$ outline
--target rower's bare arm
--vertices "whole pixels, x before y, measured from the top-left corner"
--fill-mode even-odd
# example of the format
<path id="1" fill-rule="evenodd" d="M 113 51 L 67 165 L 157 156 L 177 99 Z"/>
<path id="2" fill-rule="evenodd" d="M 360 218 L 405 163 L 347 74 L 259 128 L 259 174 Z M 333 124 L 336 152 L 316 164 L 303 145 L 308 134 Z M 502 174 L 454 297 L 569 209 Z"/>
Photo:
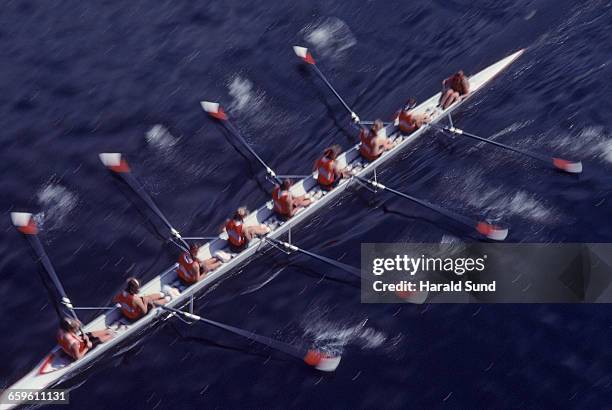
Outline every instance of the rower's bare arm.
<path id="1" fill-rule="evenodd" d="M 135 306 L 143 315 L 147 313 L 148 311 L 148 307 L 144 302 L 142 298 L 137 296 L 137 297 L 134 298 L 134 302 Z"/>

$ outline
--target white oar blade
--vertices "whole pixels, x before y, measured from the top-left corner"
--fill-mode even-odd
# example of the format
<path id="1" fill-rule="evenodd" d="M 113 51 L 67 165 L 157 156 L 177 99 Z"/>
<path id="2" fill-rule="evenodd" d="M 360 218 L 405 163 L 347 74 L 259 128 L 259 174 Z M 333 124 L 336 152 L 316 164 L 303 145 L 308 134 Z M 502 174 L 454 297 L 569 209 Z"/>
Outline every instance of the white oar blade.
<path id="1" fill-rule="evenodd" d="M 335 371 L 338 366 L 340 362 L 341 358 L 340 356 L 329 356 L 326 354 L 317 350 L 309 350 L 304 358 L 304 362 L 318 370 L 326 372 L 331 372 Z"/>
<path id="2" fill-rule="evenodd" d="M 201 101 L 200 103 L 203 109 L 211 116 L 220 120 L 224 120 L 228 118 L 224 111 L 222 107 L 220 107 L 219 103 L 206 101 Z"/>
<path id="3" fill-rule="evenodd" d="M 313 58 L 311 53 L 309 52 L 307 48 L 299 46 L 293 46 L 293 49 L 296 55 L 301 58 L 306 62 L 313 65 L 315 64 L 314 58 Z"/>
<path id="4" fill-rule="evenodd" d="M 319 365 L 315 366 L 316 370 L 327 372 L 331 372 L 335 371 L 339 364 L 341 360 L 341 356 L 336 356 L 338 357 L 327 357 L 322 359 Z"/>
<path id="5" fill-rule="evenodd" d="M 100 153 L 99 157 L 101 161 L 110 171 L 122 173 L 125 172 L 129 172 L 129 166 L 127 162 L 123 157 L 121 153 Z"/>
<path id="6" fill-rule="evenodd" d="M 35 235 L 38 231 L 37 226 L 33 218 L 31 213 L 19 212 L 11 212 L 10 216 L 13 224 L 19 231 L 25 234 L 30 235 Z"/>
<path id="7" fill-rule="evenodd" d="M 482 221 L 477 224 L 476 229 L 479 233 L 485 236 L 490 239 L 498 241 L 502 241 L 506 239 L 508 234 L 508 229 L 496 226 L 487 222 Z"/>
<path id="8" fill-rule="evenodd" d="M 581 161 L 571 161 L 559 158 L 553 158 L 553 164 L 556 168 L 564 171 L 570 173 L 581 173 L 583 169 Z"/>

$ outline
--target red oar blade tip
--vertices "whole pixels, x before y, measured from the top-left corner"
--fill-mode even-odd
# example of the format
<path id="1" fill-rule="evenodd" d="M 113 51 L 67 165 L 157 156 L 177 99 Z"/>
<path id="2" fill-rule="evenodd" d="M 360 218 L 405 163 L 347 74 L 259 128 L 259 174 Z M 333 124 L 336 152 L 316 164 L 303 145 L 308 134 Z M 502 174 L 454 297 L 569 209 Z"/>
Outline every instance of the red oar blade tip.
<path id="1" fill-rule="evenodd" d="M 408 303 L 415 304 L 422 304 L 426 302 L 428 295 L 428 291 L 396 291 L 395 294 L 404 301 Z"/>
<path id="2" fill-rule="evenodd" d="M 564 171 L 570 173 L 581 173 L 583 169 L 581 161 L 576 161 L 576 162 L 563 159 L 559 158 L 553 158 L 553 164 L 556 168 Z"/>
<path id="3" fill-rule="evenodd" d="M 498 241 L 502 241 L 506 239 L 508 234 L 508 229 L 496 226 L 491 224 L 487 222 L 482 221 L 477 224 L 476 229 L 479 233 L 488 238 L 494 240 Z"/>
<path id="4" fill-rule="evenodd" d="M 342 356 L 329 356 L 319 351 L 315 350 L 309 350 L 304 358 L 304 362 L 318 370 L 326 372 L 331 372 L 335 371 L 339 364 Z"/>
<path id="5" fill-rule="evenodd" d="M 306 62 L 313 65 L 315 64 L 314 58 L 313 58 L 311 53 L 309 52 L 307 48 L 299 46 L 293 46 L 293 49 L 296 55 L 301 58 Z"/>
<path id="6" fill-rule="evenodd" d="M 12 212 L 10 215 L 13 225 L 21 232 L 25 234 L 31 235 L 35 235 L 38 231 L 37 226 L 33 218 L 31 213 L 19 212 Z"/>
<path id="7" fill-rule="evenodd" d="M 109 169 L 114 172 L 121 173 L 126 173 L 130 171 L 129 166 L 127 162 L 123 157 L 121 153 L 100 153 L 99 157 L 102 163 Z"/>
<path id="8" fill-rule="evenodd" d="M 201 105 L 204 110 L 205 111 L 211 116 L 215 118 L 220 120 L 224 120 L 228 118 L 224 111 L 222 107 L 220 107 L 219 103 L 206 101 L 201 101 Z"/>

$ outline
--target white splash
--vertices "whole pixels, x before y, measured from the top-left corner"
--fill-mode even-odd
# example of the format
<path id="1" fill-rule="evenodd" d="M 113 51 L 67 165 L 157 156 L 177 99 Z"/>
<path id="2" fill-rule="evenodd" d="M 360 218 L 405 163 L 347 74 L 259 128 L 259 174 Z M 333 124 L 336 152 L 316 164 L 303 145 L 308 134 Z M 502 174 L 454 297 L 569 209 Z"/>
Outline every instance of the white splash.
<path id="1" fill-rule="evenodd" d="M 76 194 L 71 192 L 61 185 L 52 182 L 48 182 L 37 194 L 37 200 L 44 210 L 35 215 L 35 219 L 40 226 L 45 225 L 48 230 L 53 229 L 63 224 L 69 213 L 78 205 L 78 198 Z"/>
<path id="2" fill-rule="evenodd" d="M 313 337 L 315 345 L 336 352 L 341 352 L 346 345 L 351 344 L 357 344 L 363 349 L 373 349 L 381 347 L 387 340 L 387 335 L 370 327 L 366 327 L 367 319 L 359 324 L 350 326 L 344 326 L 327 321 L 319 317 L 317 320 L 310 320 L 306 322 L 305 330 L 305 334 Z"/>
<path id="3" fill-rule="evenodd" d="M 537 198 L 534 194 L 520 190 L 512 194 L 500 194 L 500 191 L 489 191 L 474 198 L 470 201 L 473 206 L 482 206 L 482 203 L 487 203 L 487 208 L 496 214 L 496 216 L 503 218 L 506 214 L 517 215 L 525 219 L 540 222 L 551 222 L 555 214 L 553 210 L 546 205 L 541 199 Z"/>
<path id="4" fill-rule="evenodd" d="M 579 131 L 577 135 L 567 135 L 558 143 L 563 149 L 584 157 L 585 154 L 592 157 L 600 159 L 612 164 L 612 136 L 603 126 L 588 126 Z"/>
<path id="5" fill-rule="evenodd" d="M 233 100 L 229 108 L 234 111 L 244 111 L 256 109 L 260 106 L 264 99 L 264 92 L 259 90 L 255 90 L 252 82 L 247 79 L 237 75 L 231 79 L 228 85 L 229 91 L 228 91 Z"/>
<path id="6" fill-rule="evenodd" d="M 160 124 L 155 124 L 151 129 L 146 132 L 145 137 L 148 144 L 158 149 L 165 149 L 169 148 L 173 146 L 177 143 L 178 139 L 173 136 L 166 127 Z"/>
<path id="7" fill-rule="evenodd" d="M 306 42 L 313 47 L 317 55 L 324 58 L 329 59 L 332 57 L 340 58 L 345 51 L 354 46 L 357 42 L 353 34 L 347 24 L 341 20 L 335 17 L 323 17 L 310 24 L 301 30 L 301 33 L 304 37 Z"/>

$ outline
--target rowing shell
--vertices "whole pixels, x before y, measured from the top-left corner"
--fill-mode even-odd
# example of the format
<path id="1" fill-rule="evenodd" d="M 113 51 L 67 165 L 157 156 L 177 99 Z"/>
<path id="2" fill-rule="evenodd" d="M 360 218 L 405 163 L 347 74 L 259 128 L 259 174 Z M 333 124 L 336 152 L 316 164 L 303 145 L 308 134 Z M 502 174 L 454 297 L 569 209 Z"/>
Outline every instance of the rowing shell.
<path id="1" fill-rule="evenodd" d="M 80 373 L 102 358 L 118 354 L 118 348 L 128 346 L 133 338 L 140 335 L 157 322 L 167 319 L 170 315 L 165 311 L 158 308 L 136 322 L 128 321 L 122 317 L 120 310 L 116 309 L 107 311 L 83 327 L 85 332 L 108 328 L 116 331 L 116 336 L 109 341 L 96 347 L 80 360 L 74 361 L 65 355 L 57 346 L 31 371 L 9 388 L 16 389 L 29 389 L 40 390 L 54 387 Z M 222 250 L 232 255 L 230 259 L 199 282 L 187 287 L 180 282 L 176 272 L 177 264 L 173 265 L 144 285 L 141 294 L 157 292 L 168 286 L 175 288 L 180 292 L 167 306 L 177 308 L 183 307 L 190 301 L 191 297 L 226 275 L 235 268 L 242 266 L 255 254 L 263 243 L 260 239 L 252 240 L 247 248 L 239 253 L 232 253 L 227 246 L 227 233 L 223 234 L 199 248 L 198 257 L 203 260 Z M 350 179 L 343 179 L 332 191 L 323 191 L 317 186 L 316 173 L 295 183 L 290 189 L 294 195 L 309 195 L 313 202 L 306 208 L 300 209 L 296 215 L 286 221 L 279 220 L 274 213 L 272 200 L 268 202 L 245 218 L 245 225 L 258 224 L 265 224 L 272 230 L 267 236 L 277 239 L 338 197 L 349 185 Z M 418 138 L 427 130 L 426 126 L 407 136 L 401 136 L 397 131 L 397 124 L 390 124 L 384 130 L 394 144 L 393 148 L 383 154 L 375 161 L 368 163 L 362 160 L 356 145 L 339 156 L 337 160 L 340 167 L 347 167 L 354 175 L 365 177 L 393 157 Z M 471 93 L 461 101 L 444 110 L 437 107 L 440 92 L 414 108 L 415 113 L 429 113 L 433 122 L 439 121 L 471 97 L 505 69 L 525 51 L 520 50 L 470 77 Z M 15 408 L 15 404 L 0 404 L 0 409 Z M 6 401 L 6 392 L 1 396 L 0 403 Z"/>

